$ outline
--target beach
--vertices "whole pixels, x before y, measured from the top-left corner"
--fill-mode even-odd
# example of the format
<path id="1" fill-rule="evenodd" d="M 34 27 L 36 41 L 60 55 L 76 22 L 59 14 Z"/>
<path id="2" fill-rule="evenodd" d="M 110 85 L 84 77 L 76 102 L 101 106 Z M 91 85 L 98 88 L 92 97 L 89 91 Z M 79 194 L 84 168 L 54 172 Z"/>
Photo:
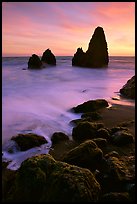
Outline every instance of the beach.
<path id="1" fill-rule="evenodd" d="M 108 67 L 100 69 L 96 68 L 91 69 L 87 68 L 72 67 L 71 63 L 72 57 L 58 57 L 56 67 L 49 67 L 39 70 L 28 70 L 26 66 L 28 58 L 11 58 L 3 58 L 3 108 L 2 119 L 3 123 L 2 142 L 2 170 L 3 200 L 6 201 L 57 201 L 72 201 L 71 194 L 78 201 L 95 201 L 93 200 L 101 201 L 108 194 L 115 192 L 117 196 L 121 195 L 128 200 L 134 200 L 135 172 L 135 100 L 127 98 L 121 96 L 119 91 L 123 86 L 134 74 L 134 57 L 111 57 Z M 77 112 L 74 111 L 74 107 L 84 103 L 89 103 L 90 100 L 96 102 L 101 101 L 107 105 L 96 110 L 87 110 L 92 115 L 89 117 L 82 116 L 85 111 Z M 23 147 L 16 145 L 12 139 L 21 136 L 27 138 L 23 145 L 23 139 L 20 143 Z M 42 136 L 42 145 L 37 143 Z M 62 199 L 60 191 L 63 191 L 64 196 Z M 81 184 L 84 188 L 81 192 Z M 35 188 L 30 188 L 30 186 L 35 186 Z M 126 196 L 122 194 L 126 191 Z M 29 190 L 24 191 L 24 188 Z M 88 192 L 83 195 L 83 192 Z"/>
<path id="2" fill-rule="evenodd" d="M 130 133 L 133 135 L 135 141 L 135 108 L 134 106 L 118 105 L 114 103 L 113 103 L 111 107 L 109 108 L 104 109 L 100 111 L 101 115 L 102 115 L 102 119 L 98 121 L 104 123 L 105 127 L 110 128 L 120 126 L 125 124 L 126 125 L 124 126 L 128 128 Z M 69 141 L 70 142 L 66 141 L 67 142 L 62 141 L 53 148 L 50 152 L 50 153 L 55 159 L 60 160 L 66 152 L 75 147 L 79 144 L 75 143 L 77 142 Z M 112 151 L 117 151 L 120 155 L 124 155 L 128 156 L 135 155 L 135 143 L 133 143 L 128 146 L 124 147 L 111 146 L 107 149 L 106 147 L 105 151 L 104 149 L 105 153 Z"/>

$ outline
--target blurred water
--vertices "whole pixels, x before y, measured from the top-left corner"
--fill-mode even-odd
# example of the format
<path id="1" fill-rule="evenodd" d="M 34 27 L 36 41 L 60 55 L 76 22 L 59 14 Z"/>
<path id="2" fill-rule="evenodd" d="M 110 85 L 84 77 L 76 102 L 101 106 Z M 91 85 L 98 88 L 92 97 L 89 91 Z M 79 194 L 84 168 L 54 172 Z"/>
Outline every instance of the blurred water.
<path id="1" fill-rule="evenodd" d="M 72 57 L 57 57 L 57 66 L 53 67 L 48 67 L 41 70 L 27 70 L 27 64 L 29 57 L 17 57 L 15 58 L 3 58 L 2 61 L 2 144 L 3 146 L 4 158 L 11 158 L 14 154 L 14 159 L 17 158 L 17 154 L 21 155 L 18 160 L 22 160 L 23 153 L 17 152 L 12 155 L 6 152 L 7 144 L 10 144 L 10 139 L 13 135 L 17 135 L 19 133 L 32 132 L 40 134 L 48 139 L 49 143 L 44 147 L 46 152 L 49 145 L 51 135 L 56 131 L 61 131 L 67 134 L 71 135 L 72 127 L 69 123 L 70 121 L 79 117 L 79 115 L 71 112 L 70 109 L 75 106 L 88 100 L 100 98 L 103 98 L 107 100 L 111 103 L 112 102 L 111 98 L 119 95 L 119 90 L 135 73 L 135 57 L 110 57 L 109 67 L 100 69 L 92 68 L 93 69 L 88 68 L 72 67 L 71 63 Z M 122 99 L 116 102 L 120 104 L 134 105 L 134 101 L 130 100 Z M 34 148 L 33 152 L 36 153 L 38 150 Z M 29 150 L 27 155 L 32 155 Z"/>

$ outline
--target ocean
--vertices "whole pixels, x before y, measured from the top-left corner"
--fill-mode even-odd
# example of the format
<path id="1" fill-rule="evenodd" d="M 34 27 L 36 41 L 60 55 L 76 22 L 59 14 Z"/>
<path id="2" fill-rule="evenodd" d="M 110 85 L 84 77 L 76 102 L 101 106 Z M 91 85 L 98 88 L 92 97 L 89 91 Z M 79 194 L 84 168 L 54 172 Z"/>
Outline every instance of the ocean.
<path id="1" fill-rule="evenodd" d="M 8 168 L 15 170 L 20 166 L 21 162 L 27 158 L 37 154 L 48 153 L 51 146 L 51 137 L 54 132 L 64 132 L 71 138 L 72 125 L 70 123 L 71 120 L 80 118 L 80 114 L 76 114 L 70 111 L 72 107 L 89 100 L 100 99 L 106 99 L 110 105 L 113 103 L 112 97 L 116 97 L 120 100 L 115 100 L 115 103 L 132 106 L 136 105 L 134 100 L 126 99 L 120 96 L 119 91 L 123 86 L 135 73 L 135 57 L 110 57 L 108 67 L 104 68 L 81 68 L 72 66 L 72 56 L 57 56 L 56 61 L 57 65 L 52 67 L 50 66 L 40 70 L 33 70 L 27 69 L 27 65 L 29 57 L 3 57 L 2 60 L 2 149 L 3 155 L 2 157 L 3 161 L 9 161 Z M 22 152 L 17 149 L 14 142 L 10 140 L 11 137 L 16 135 L 19 133 L 28 133 L 32 132 L 43 136 L 47 139 L 48 143 L 38 147 Z M 12 148 L 12 153 L 7 152 L 9 148 Z"/>

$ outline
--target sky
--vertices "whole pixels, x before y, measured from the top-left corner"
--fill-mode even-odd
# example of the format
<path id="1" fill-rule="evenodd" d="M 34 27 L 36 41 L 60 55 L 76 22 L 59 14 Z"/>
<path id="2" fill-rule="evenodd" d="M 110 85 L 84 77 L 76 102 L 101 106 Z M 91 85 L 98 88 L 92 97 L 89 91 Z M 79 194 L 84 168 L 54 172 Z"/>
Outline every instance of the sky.
<path id="1" fill-rule="evenodd" d="M 103 28 L 106 38 L 109 56 L 135 56 L 135 2 L 2 2 L 2 56 L 30 56 L 34 53 L 41 56 L 45 50 L 49 48 L 55 56 L 73 56 L 78 47 L 82 47 L 83 51 L 87 51 L 89 42 L 93 34 L 96 27 L 100 26 Z"/>

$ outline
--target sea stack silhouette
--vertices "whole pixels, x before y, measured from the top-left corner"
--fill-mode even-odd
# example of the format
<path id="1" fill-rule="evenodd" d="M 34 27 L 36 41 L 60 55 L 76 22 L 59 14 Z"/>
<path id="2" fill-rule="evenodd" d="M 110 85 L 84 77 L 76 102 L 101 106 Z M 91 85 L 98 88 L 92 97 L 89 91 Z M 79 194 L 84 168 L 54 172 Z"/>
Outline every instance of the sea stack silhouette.
<path id="1" fill-rule="evenodd" d="M 103 28 L 98 26 L 95 30 L 89 43 L 88 50 L 85 52 L 83 52 L 82 48 L 78 48 L 76 53 L 75 53 L 73 58 L 72 59 L 72 65 L 75 66 L 85 67 L 94 68 L 98 68 L 107 66 L 109 62 L 108 49 L 106 40 Z"/>
<path id="2" fill-rule="evenodd" d="M 39 57 L 37 56 L 39 55 L 33 54 L 32 55 L 29 59 L 28 64 L 28 69 L 41 69 L 42 67 L 42 63 Z"/>
<path id="3" fill-rule="evenodd" d="M 45 51 L 42 56 L 41 61 L 50 65 L 56 65 L 56 59 L 54 55 L 51 51 L 52 50 L 49 49 L 45 50 Z"/>

